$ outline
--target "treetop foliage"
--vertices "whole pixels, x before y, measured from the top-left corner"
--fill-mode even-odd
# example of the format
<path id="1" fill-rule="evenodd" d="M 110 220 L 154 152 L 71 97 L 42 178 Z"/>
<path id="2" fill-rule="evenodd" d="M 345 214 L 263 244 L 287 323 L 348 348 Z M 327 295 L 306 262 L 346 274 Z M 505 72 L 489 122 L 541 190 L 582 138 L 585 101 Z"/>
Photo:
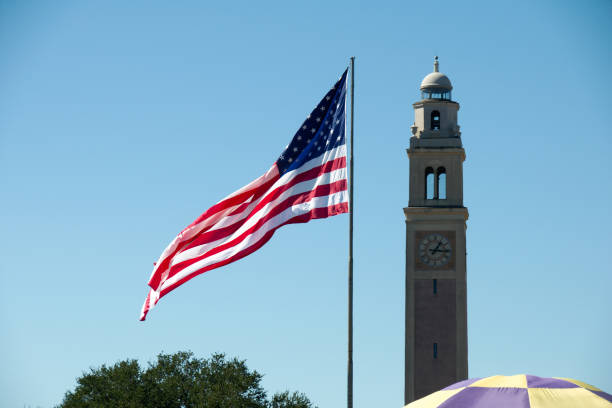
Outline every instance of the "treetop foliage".
<path id="1" fill-rule="evenodd" d="M 149 362 L 146 369 L 141 368 L 136 360 L 126 360 L 118 362 L 111 366 L 102 365 L 98 368 L 92 368 L 77 379 L 77 387 L 72 391 L 68 391 L 58 408 L 100 408 L 105 407 L 146 408 L 316 408 L 303 393 L 286 391 L 274 394 L 270 399 L 260 383 L 263 376 L 255 370 L 249 370 L 245 362 L 237 359 L 226 359 L 224 354 L 216 353 L 207 359 L 199 359 L 194 357 L 193 353 L 183 351 L 172 354 L 159 354 L 155 363 Z"/>

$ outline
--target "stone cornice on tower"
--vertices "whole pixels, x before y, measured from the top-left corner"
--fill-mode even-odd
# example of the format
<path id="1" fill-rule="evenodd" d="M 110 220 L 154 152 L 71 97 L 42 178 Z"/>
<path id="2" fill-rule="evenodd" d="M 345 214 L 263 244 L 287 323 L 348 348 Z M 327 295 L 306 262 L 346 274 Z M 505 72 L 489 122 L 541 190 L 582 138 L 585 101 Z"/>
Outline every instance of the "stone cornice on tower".
<path id="1" fill-rule="evenodd" d="M 437 223 L 451 221 L 467 221 L 469 217 L 469 213 L 467 207 L 404 207 L 404 212 L 407 222 L 420 222 Z"/>

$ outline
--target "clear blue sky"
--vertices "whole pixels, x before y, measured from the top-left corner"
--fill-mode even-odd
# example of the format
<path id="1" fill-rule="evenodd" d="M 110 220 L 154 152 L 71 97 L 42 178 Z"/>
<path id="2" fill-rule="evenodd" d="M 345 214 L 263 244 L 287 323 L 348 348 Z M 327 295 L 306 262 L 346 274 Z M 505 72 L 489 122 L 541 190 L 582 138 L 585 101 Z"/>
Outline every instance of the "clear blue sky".
<path id="1" fill-rule="evenodd" d="M 137 320 L 152 265 L 170 240 L 206 208 L 269 169 L 302 121 L 349 63 L 349 56 L 356 55 L 355 322 L 355 407 L 401 407 L 403 400 L 403 380 L 405 227 L 402 209 L 408 201 L 408 160 L 406 152 L 420 80 L 432 70 L 433 55 L 440 55 L 440 69 L 452 79 L 466 153 L 464 198 L 470 213 L 467 232 L 468 275 L 469 376 L 522 373 L 577 378 L 612 392 L 612 334 L 611 185 L 612 5 L 609 1 L 415 2 L 164 2 L 160 1 L 56 2 L 0 1 L 0 326 L 0 406 L 54 406 L 86 368 L 133 357 L 145 363 L 161 351 L 193 350 L 200 357 L 219 351 L 248 360 L 249 366 L 265 373 L 264 386 L 271 391 L 300 389 L 322 408 L 345 405 L 347 215 L 285 227 L 260 251 L 232 265 L 202 275 L 165 297 L 144 324 Z"/>

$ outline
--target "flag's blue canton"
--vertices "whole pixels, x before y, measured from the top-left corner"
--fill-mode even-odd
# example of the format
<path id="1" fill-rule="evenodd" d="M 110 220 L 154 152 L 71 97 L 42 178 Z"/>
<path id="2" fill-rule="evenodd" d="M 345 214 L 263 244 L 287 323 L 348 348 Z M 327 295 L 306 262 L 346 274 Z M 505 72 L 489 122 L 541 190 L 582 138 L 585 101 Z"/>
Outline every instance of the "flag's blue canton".
<path id="1" fill-rule="evenodd" d="M 347 69 L 339 80 L 321 101 L 304 122 L 292 140 L 278 159 L 277 164 L 280 175 L 299 167 L 304 163 L 323 154 L 324 152 L 345 144 L 345 103 Z"/>

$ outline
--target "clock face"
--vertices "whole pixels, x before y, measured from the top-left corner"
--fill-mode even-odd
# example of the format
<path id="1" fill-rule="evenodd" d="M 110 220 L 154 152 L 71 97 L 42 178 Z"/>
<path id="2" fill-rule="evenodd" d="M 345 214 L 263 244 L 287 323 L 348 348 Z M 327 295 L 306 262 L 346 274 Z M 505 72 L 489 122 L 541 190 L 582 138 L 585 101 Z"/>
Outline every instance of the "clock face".
<path id="1" fill-rule="evenodd" d="M 441 234 L 437 233 L 432 233 L 423 238 L 419 244 L 418 249 L 418 254 L 421 261 L 425 264 L 432 267 L 442 266 L 448 263 L 451 258 L 452 252 L 452 248 L 448 239 Z"/>

